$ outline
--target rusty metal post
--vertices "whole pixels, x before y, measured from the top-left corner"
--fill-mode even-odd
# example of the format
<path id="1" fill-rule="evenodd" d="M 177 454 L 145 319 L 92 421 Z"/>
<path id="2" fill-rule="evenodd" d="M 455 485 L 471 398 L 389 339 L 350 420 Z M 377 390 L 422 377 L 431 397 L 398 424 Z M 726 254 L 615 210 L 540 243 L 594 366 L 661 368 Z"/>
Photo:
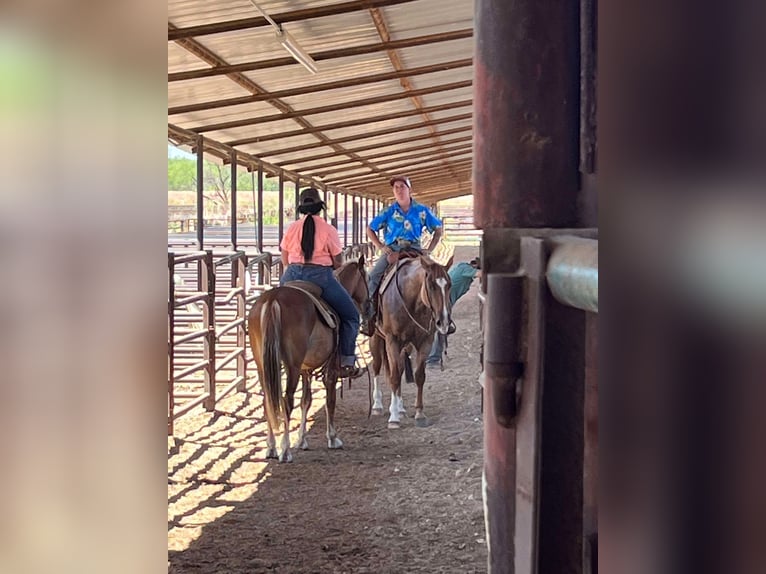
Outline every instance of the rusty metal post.
<path id="1" fill-rule="evenodd" d="M 298 211 L 299 204 L 300 184 L 300 177 L 295 179 L 294 200 L 294 220 L 298 220 L 300 215 Z"/>
<path id="2" fill-rule="evenodd" d="M 174 418 L 173 413 L 175 408 L 174 391 L 174 361 L 175 357 L 174 338 L 174 321 L 175 299 L 174 285 L 175 255 L 172 253 L 168 253 L 168 352 L 168 436 L 172 436 L 174 431 Z"/>
<path id="3" fill-rule="evenodd" d="M 515 483 L 515 462 L 516 440 L 514 425 L 517 409 L 517 394 L 519 390 L 519 380 L 523 373 L 523 366 L 520 360 L 520 323 L 523 274 L 495 274 L 487 276 L 487 300 L 490 309 L 505 307 L 503 313 L 488 313 L 485 336 L 484 393 L 484 498 L 487 514 L 486 521 L 490 572 L 513 572 L 514 551 Z M 513 309 L 506 308 L 507 304 L 515 305 Z"/>
<path id="4" fill-rule="evenodd" d="M 344 198 L 344 247 L 348 247 L 348 194 L 344 192 L 343 196 Z"/>
<path id="5" fill-rule="evenodd" d="M 197 230 L 197 249 L 201 251 L 204 249 L 204 156 L 203 150 L 204 140 L 202 135 L 198 135 L 196 141 L 196 184 Z"/>
<path id="6" fill-rule="evenodd" d="M 230 159 L 231 165 L 231 225 L 230 229 L 231 243 L 231 247 L 232 251 L 236 251 L 237 247 L 237 166 L 237 154 L 235 150 L 232 150 Z"/>
<path id="7" fill-rule="evenodd" d="M 233 286 L 239 290 L 236 299 L 237 303 L 236 316 L 237 319 L 242 319 L 243 323 L 237 327 L 237 348 L 241 350 L 240 354 L 237 358 L 237 367 L 236 376 L 241 377 L 241 381 L 237 386 L 237 391 L 245 391 L 247 381 L 246 362 L 246 355 L 247 351 L 246 344 L 247 327 L 246 288 L 247 260 L 247 256 L 243 253 L 233 263 L 232 270 L 235 274 Z"/>
<path id="8" fill-rule="evenodd" d="M 597 551 L 598 509 L 598 384 L 598 316 L 593 313 L 587 313 L 585 329 L 586 337 L 584 419 L 583 486 L 583 574 L 598 574 Z"/>
<path id="9" fill-rule="evenodd" d="M 579 3 L 550 0 L 477 0 L 475 4 L 474 111 L 474 220 L 478 228 L 509 227 L 524 228 L 573 226 L 577 223 L 579 86 Z"/>
<path id="10" fill-rule="evenodd" d="M 488 533 L 488 570 L 490 574 L 542 574 L 580 571 L 582 559 L 575 560 L 570 569 L 560 567 L 580 542 L 567 537 L 575 525 L 581 526 L 581 515 L 568 511 L 579 502 L 575 499 L 558 514 L 562 527 L 555 523 L 549 504 L 560 499 L 548 496 L 554 479 L 573 476 L 572 489 L 578 488 L 582 477 L 571 468 L 571 460 L 554 449 L 545 450 L 546 425 L 553 425 L 552 437 L 583 420 L 575 415 L 560 423 L 543 415 L 554 407 L 575 411 L 582 405 L 564 406 L 560 400 L 572 394 L 556 393 L 562 371 L 573 365 L 548 354 L 548 342 L 561 334 L 565 342 L 576 329 L 569 316 L 562 317 L 562 326 L 546 315 L 549 296 L 544 296 L 544 250 L 541 242 L 529 243 L 532 229 L 574 227 L 578 225 L 579 143 L 579 2 L 558 2 L 554 0 L 475 0 L 474 113 L 474 223 L 484 231 L 482 258 L 487 294 L 484 352 L 485 508 Z M 525 362 L 523 385 L 512 385 L 508 380 L 520 370 L 519 362 Z M 520 393 L 520 410 L 511 409 L 511 390 Z M 559 368 L 549 369 L 549 361 L 560 361 Z M 517 350 L 518 341 L 524 341 L 525 349 Z M 555 538 L 560 542 L 560 549 L 552 545 Z"/>
<path id="11" fill-rule="evenodd" d="M 208 295 L 204 302 L 203 327 L 206 331 L 203 344 L 203 358 L 207 362 L 204 377 L 204 388 L 208 396 L 203 403 L 206 410 L 210 411 L 214 410 L 216 402 L 215 363 L 215 342 L 216 338 L 215 329 L 215 274 L 212 250 L 207 250 L 205 256 L 202 260 L 202 269 L 201 278 L 203 289 Z"/>
<path id="12" fill-rule="evenodd" d="M 283 170 L 280 169 L 278 176 L 278 244 L 281 244 L 284 230 L 284 175 Z"/>
<path id="13" fill-rule="evenodd" d="M 264 220 L 263 213 L 263 196 L 264 190 L 263 171 L 262 162 L 259 162 L 257 181 L 257 211 L 258 215 L 257 230 L 257 237 L 256 241 L 258 252 L 263 254 L 263 224 Z"/>

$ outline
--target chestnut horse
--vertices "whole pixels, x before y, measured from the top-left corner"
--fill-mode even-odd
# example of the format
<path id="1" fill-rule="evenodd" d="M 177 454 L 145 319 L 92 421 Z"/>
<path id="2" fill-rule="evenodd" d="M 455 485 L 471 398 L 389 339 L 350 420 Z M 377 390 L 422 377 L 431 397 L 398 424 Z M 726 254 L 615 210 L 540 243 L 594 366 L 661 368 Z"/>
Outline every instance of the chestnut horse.
<path id="1" fill-rule="evenodd" d="M 447 268 L 423 256 L 404 260 L 388 286 L 380 296 L 379 315 L 376 332 L 370 341 L 374 379 L 372 414 L 382 414 L 382 392 L 379 386 L 379 373 L 383 365 L 392 391 L 388 429 L 400 428 L 400 415 L 406 414 L 401 395 L 401 378 L 403 370 L 408 370 L 408 377 L 413 372 L 409 354 L 417 350 L 414 372 L 414 381 L 417 385 L 417 396 L 415 408 L 415 424 L 420 427 L 428 426 L 427 419 L 423 412 L 423 388 L 425 381 L 425 361 L 430 352 L 435 332 L 447 334 L 451 323 L 449 290 L 451 283 Z"/>
<path id="2" fill-rule="evenodd" d="M 311 298 L 303 291 L 289 287 L 283 286 L 267 291 L 258 298 L 248 316 L 248 330 L 250 342 L 264 394 L 264 408 L 268 427 L 267 444 L 267 458 L 278 458 L 282 462 L 292 462 L 289 432 L 290 417 L 294 406 L 294 395 L 297 389 L 299 374 L 302 380 L 301 419 L 298 441 L 299 448 L 307 450 L 306 429 L 307 413 L 311 403 L 311 378 L 316 371 L 321 374 L 327 392 L 326 403 L 327 433 L 328 449 L 340 449 L 343 444 L 337 435 L 333 425 L 336 400 L 336 387 L 339 370 L 337 351 L 337 332 L 326 325 L 320 317 Z M 347 262 L 335 271 L 336 278 L 350 294 L 359 309 L 364 310 L 369 301 L 366 274 L 364 268 L 364 257 Z M 280 424 L 284 425 L 280 452 L 278 457 L 274 433 L 279 430 Z M 286 373 L 286 388 L 283 393 L 281 378 L 282 364 Z"/>

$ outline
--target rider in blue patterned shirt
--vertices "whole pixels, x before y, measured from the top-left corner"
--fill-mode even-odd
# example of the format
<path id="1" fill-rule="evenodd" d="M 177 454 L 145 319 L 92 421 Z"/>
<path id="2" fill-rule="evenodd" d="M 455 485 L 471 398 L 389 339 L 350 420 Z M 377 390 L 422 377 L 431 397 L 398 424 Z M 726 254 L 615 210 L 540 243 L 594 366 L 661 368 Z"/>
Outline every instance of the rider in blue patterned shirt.
<path id="1" fill-rule="evenodd" d="M 387 255 L 407 248 L 414 249 L 427 256 L 437 246 L 442 234 L 442 223 L 427 206 L 417 203 L 411 196 L 411 184 L 409 178 L 402 176 L 395 176 L 390 181 L 394 194 L 395 202 L 385 209 L 371 221 L 366 231 L 368 237 L 382 253 L 369 275 L 369 291 L 373 298 L 372 316 L 365 319 L 359 331 L 369 336 L 374 333 L 374 318 L 377 313 L 377 298 L 375 294 L 387 266 Z M 420 239 L 424 229 L 430 230 L 433 234 L 429 247 L 425 249 L 420 246 Z M 380 241 L 378 234 L 379 230 L 384 230 L 384 242 Z"/>

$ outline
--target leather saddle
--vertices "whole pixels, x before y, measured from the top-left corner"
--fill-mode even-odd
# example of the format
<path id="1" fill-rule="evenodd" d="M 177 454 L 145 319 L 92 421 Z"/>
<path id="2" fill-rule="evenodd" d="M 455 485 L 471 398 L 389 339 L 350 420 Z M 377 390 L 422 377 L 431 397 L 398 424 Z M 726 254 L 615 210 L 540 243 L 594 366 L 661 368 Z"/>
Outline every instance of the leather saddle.
<path id="1" fill-rule="evenodd" d="M 322 321 L 331 329 L 337 329 L 339 326 L 339 318 L 335 312 L 325 301 L 321 299 L 321 288 L 312 282 L 299 280 L 285 282 L 284 287 L 289 287 L 304 292 L 313 302 Z"/>
<path id="2" fill-rule="evenodd" d="M 399 269 L 421 255 L 419 251 L 411 249 L 391 253 L 387 256 L 388 266 L 378 289 L 378 296 L 382 295 Z"/>

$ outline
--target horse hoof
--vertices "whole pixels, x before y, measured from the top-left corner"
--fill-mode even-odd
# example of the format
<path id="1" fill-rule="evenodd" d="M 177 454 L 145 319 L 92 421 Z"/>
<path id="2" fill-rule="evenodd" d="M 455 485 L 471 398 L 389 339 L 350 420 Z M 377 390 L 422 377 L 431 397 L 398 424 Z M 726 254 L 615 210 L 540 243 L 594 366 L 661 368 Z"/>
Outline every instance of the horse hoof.
<path id="1" fill-rule="evenodd" d="M 293 462 L 293 457 L 291 451 L 287 450 L 279 457 L 279 462 L 282 463 L 289 463 Z"/>
<path id="2" fill-rule="evenodd" d="M 343 447 L 343 442 L 337 437 L 331 440 L 328 440 L 328 448 L 331 449 L 342 449 Z"/>
<path id="3" fill-rule="evenodd" d="M 374 408 L 371 410 L 371 414 L 374 415 L 382 415 L 383 413 L 383 409 L 381 408 Z"/>
<path id="4" fill-rule="evenodd" d="M 302 450 L 307 450 L 310 448 L 306 439 L 304 439 L 300 442 L 299 447 Z"/>
<path id="5" fill-rule="evenodd" d="M 277 454 L 276 448 L 272 448 L 267 451 L 265 459 L 277 459 L 279 458 Z"/>
<path id="6" fill-rule="evenodd" d="M 388 424 L 388 429 L 399 429 L 400 427 L 400 423 L 397 421 L 389 421 Z"/>
<path id="7" fill-rule="evenodd" d="M 421 418 L 416 418 L 415 421 L 415 425 L 420 428 L 424 428 L 429 426 L 428 419 L 424 416 Z"/>

